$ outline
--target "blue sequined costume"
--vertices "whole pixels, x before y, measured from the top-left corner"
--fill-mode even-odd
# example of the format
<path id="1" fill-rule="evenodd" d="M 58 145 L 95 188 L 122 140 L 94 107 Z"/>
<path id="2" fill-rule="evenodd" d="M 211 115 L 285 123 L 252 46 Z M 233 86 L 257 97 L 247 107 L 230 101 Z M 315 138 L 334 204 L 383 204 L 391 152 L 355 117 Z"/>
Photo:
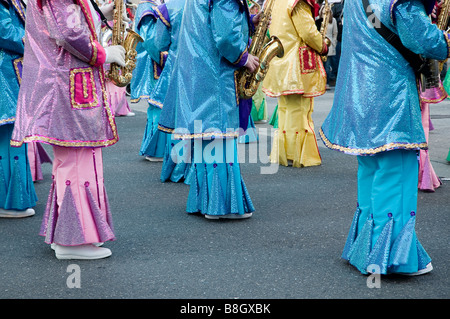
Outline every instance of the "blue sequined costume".
<path id="1" fill-rule="evenodd" d="M 418 169 L 417 150 L 427 148 L 422 122 L 416 78 L 412 68 L 398 51 L 384 40 L 370 24 L 361 0 L 345 1 L 344 15 L 343 47 L 333 106 L 320 131 L 324 143 L 328 148 L 358 156 L 358 206 L 342 256 L 364 274 L 375 265 L 382 274 L 393 273 L 414 273 L 425 268 L 431 260 L 416 237 L 415 226 L 417 202 Z M 444 60 L 448 55 L 448 36 L 431 23 L 424 6 L 431 1 L 409 0 L 402 1 L 380 0 L 371 0 L 370 3 L 380 21 L 399 36 L 405 46 L 414 52 L 433 59 Z"/>
<path id="2" fill-rule="evenodd" d="M 160 129 L 173 134 L 176 139 L 193 141 L 193 160 L 192 175 L 189 181 L 190 189 L 187 204 L 187 213 L 201 212 L 211 218 L 223 217 L 227 215 L 242 215 L 251 213 L 254 209 L 241 175 L 238 161 L 236 140 L 239 135 L 239 100 L 236 88 L 236 74 L 238 69 L 244 66 L 248 56 L 247 49 L 251 26 L 247 3 L 236 0 L 200 0 L 186 2 L 179 34 L 178 47 L 184 50 L 178 50 L 169 81 L 163 108 L 172 112 L 163 112 L 159 125 Z"/>
<path id="3" fill-rule="evenodd" d="M 160 52 L 167 52 L 167 58 L 160 76 L 156 84 L 149 97 L 149 104 L 156 108 L 161 108 L 160 118 L 165 118 L 165 114 L 172 115 L 173 110 L 163 107 L 164 99 L 167 93 L 168 84 L 172 69 L 173 62 L 177 55 L 178 45 L 178 37 L 184 6 L 187 0 L 172 0 L 172 1 L 162 4 L 155 9 L 158 19 L 155 24 L 153 32 L 149 36 L 145 44 L 149 51 Z M 189 148 L 182 147 L 190 141 L 177 141 L 172 139 L 170 134 L 162 131 L 157 134 L 167 135 L 167 143 L 160 178 L 162 182 L 168 181 L 177 182 L 184 180 L 185 183 L 190 169 L 190 155 L 188 152 Z"/>
<path id="4" fill-rule="evenodd" d="M 161 110 L 160 108 L 150 103 L 149 98 L 159 78 L 166 58 L 164 52 L 156 52 L 151 45 L 148 45 L 148 38 L 152 36 L 158 18 L 157 11 L 157 3 L 152 0 L 144 0 L 140 2 L 135 16 L 136 32 L 143 38 L 144 42 L 138 44 L 136 48 L 137 56 L 136 67 L 133 72 L 133 77 L 130 84 L 131 92 L 131 102 L 135 103 L 143 99 L 149 101 L 149 106 L 147 110 L 147 122 L 140 150 L 140 155 L 150 157 L 163 158 L 166 147 L 167 136 L 159 132 L 157 128 Z"/>
<path id="5" fill-rule="evenodd" d="M 26 144 L 18 148 L 10 146 L 10 141 L 14 126 L 18 94 L 22 71 L 22 59 L 24 52 L 24 45 L 23 38 L 25 34 L 25 10 L 20 1 L 14 0 L 0 0 L 0 82 L 1 86 L 0 95 L 0 208 L 8 210 L 17 210 L 21 211 L 35 206 L 37 200 L 27 155 L 27 148 Z"/>

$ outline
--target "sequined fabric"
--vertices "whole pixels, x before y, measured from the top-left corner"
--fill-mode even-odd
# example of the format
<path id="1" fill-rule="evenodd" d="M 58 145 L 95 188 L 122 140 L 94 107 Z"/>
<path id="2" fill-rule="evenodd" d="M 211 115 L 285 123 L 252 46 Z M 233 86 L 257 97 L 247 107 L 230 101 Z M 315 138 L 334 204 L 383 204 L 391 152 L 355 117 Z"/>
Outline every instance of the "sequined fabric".
<path id="1" fill-rule="evenodd" d="M 24 46 L 22 41 L 25 31 L 23 16 L 24 12 L 22 12 L 20 3 L 13 1 L 6 1 L 0 2 L 0 85 L 1 89 L 0 96 L 0 125 L 14 123 L 16 111 L 17 97 L 19 92 L 20 76 L 20 70 L 19 65 L 21 64 L 20 60 L 23 56 Z"/>
<path id="2" fill-rule="evenodd" d="M 275 97 L 282 95 L 297 94 L 301 94 L 306 97 L 316 97 L 324 94 L 326 90 L 326 73 L 319 53 L 323 51 L 324 46 L 322 37 L 317 29 L 312 12 L 313 8 L 305 1 L 285 0 L 278 0 L 274 7 L 272 15 L 272 21 L 269 30 L 270 36 L 277 36 L 283 44 L 285 55 L 281 58 L 276 57 L 270 62 L 269 70 L 263 84 L 264 91 L 268 96 Z"/>
<path id="3" fill-rule="evenodd" d="M 12 209 L 17 210 L 24 210 L 36 206 L 37 198 L 32 178 L 27 153 L 27 144 L 19 148 L 14 148 L 9 145 L 10 138 L 13 130 L 13 124 L 0 125 L 0 207 L 8 210 Z"/>
<path id="4" fill-rule="evenodd" d="M 66 246 L 71 246 L 115 240 L 113 224 L 107 196 L 103 181 L 103 169 L 101 148 L 94 149 L 86 148 L 74 148 L 54 147 L 53 151 L 55 155 L 52 176 L 53 181 L 48 198 L 41 226 L 40 235 L 45 237 L 46 244 L 55 243 Z"/>
<path id="5" fill-rule="evenodd" d="M 155 62 L 150 54 L 145 49 L 142 42 L 139 42 L 136 47 L 137 54 L 136 63 L 136 67 L 133 71 L 133 76 L 130 84 L 131 92 L 131 102 L 136 103 L 143 99 L 148 100 L 157 80 L 155 76 Z M 146 2 L 141 2 L 138 7 L 136 12 L 135 21 L 136 26 L 135 31 L 146 41 L 148 37 L 153 31 L 157 16 L 156 17 L 155 9 L 157 5 L 155 1 L 148 1 Z M 158 62 L 160 60 L 155 58 Z"/>
<path id="6" fill-rule="evenodd" d="M 215 1 L 200 0 L 186 2 L 179 38 L 178 46 L 183 49 L 178 51 L 178 56 L 173 65 L 173 71 L 169 80 L 166 97 L 164 101 L 164 107 L 174 110 L 172 121 L 167 121 L 167 117 L 161 118 L 160 125 L 169 132 L 176 128 L 184 130 L 177 135 L 180 138 L 199 138 L 209 136 L 222 136 L 237 137 L 236 133 L 228 130 L 236 131 L 239 127 L 239 119 L 238 98 L 236 88 L 235 73 L 246 61 L 246 51 L 249 40 L 249 24 L 248 8 L 239 1 L 227 1 L 221 0 Z M 201 120 L 201 126 L 196 128 L 194 120 Z"/>
<path id="7" fill-rule="evenodd" d="M 17 107 L 16 122 L 11 144 L 18 147 L 23 142 L 37 141 L 65 147 L 103 147 L 115 144 L 118 140 L 117 130 L 112 112 L 108 103 L 105 87 L 105 79 L 102 66 L 105 61 L 105 51 L 99 43 L 94 19 L 98 19 L 98 15 L 92 15 L 87 0 L 78 0 L 75 4 L 72 0 L 44 1 L 40 10 L 35 1 L 29 1 L 27 16 L 23 74 Z"/>
<path id="8" fill-rule="evenodd" d="M 422 125 L 418 91 L 414 72 L 404 58 L 377 33 L 375 29 L 366 23 L 367 18 L 361 1 L 346 1 L 345 6 L 346 14 L 343 35 L 342 53 L 333 106 L 320 131 L 321 136 L 326 146 L 331 149 L 354 155 L 370 155 L 395 149 L 427 149 L 427 143 Z M 391 7 L 390 0 L 374 0 L 370 3 L 377 6 L 380 20 L 389 28 L 398 33 L 403 42 L 412 50 L 431 58 L 445 59 L 448 51 L 445 35 L 427 20 L 422 3 L 418 0 L 398 3 Z M 391 11 L 396 21 L 395 27 L 391 18 Z"/>
<path id="9" fill-rule="evenodd" d="M 374 267 L 382 274 L 395 273 L 412 273 L 424 268 L 431 260 L 417 238 L 415 227 L 417 203 L 418 164 L 416 151 L 394 150 L 393 151 L 377 154 L 373 156 L 358 156 L 358 206 L 353 219 L 342 254 L 342 258 L 347 260 L 363 274 L 371 272 Z"/>
<path id="10" fill-rule="evenodd" d="M 164 99 L 167 94 L 167 88 L 172 68 L 173 62 L 176 57 L 178 48 L 178 39 L 183 11 L 186 0 L 173 0 L 165 4 L 170 18 L 170 28 L 160 20 L 156 22 L 152 40 L 153 44 L 158 51 L 168 51 L 168 56 L 162 72 L 159 79 L 154 88 L 149 99 L 149 103 L 161 108 L 164 108 Z M 173 120 L 165 119 L 173 116 L 173 110 L 167 108 L 162 111 L 161 116 L 166 124 L 166 126 L 174 127 Z M 169 126 L 166 122 L 172 123 Z"/>

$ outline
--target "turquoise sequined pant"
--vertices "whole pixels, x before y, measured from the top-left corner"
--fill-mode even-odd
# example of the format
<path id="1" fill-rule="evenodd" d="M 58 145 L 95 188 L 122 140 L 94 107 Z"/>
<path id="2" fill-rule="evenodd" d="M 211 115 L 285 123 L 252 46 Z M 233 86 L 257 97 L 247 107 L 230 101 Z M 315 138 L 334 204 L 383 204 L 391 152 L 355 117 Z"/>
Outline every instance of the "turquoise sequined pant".
<path id="1" fill-rule="evenodd" d="M 403 150 L 394 150 L 371 156 L 358 156 L 358 205 L 342 256 L 363 273 L 376 271 L 378 267 L 381 274 L 394 273 L 412 273 L 424 268 L 431 260 L 416 237 L 415 226 L 417 205 L 419 161 L 417 151 Z"/>

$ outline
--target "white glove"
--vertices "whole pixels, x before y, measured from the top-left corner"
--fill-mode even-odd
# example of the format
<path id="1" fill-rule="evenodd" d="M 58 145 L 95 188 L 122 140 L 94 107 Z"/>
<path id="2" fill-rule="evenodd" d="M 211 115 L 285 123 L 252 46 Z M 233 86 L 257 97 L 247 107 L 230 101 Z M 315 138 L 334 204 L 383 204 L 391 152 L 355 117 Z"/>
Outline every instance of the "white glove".
<path id="1" fill-rule="evenodd" d="M 100 9 L 105 17 L 108 21 L 112 21 L 114 19 L 114 15 L 115 3 L 113 2 L 109 3 L 107 3 L 100 7 Z M 129 23 L 131 20 L 128 16 L 126 9 L 125 3 L 124 3 L 122 11 L 122 20 Z"/>
<path id="2" fill-rule="evenodd" d="M 122 45 L 114 45 L 105 48 L 106 55 L 106 59 L 105 63 L 115 63 L 121 66 L 121 67 L 125 67 L 125 58 L 126 52 Z"/>
<path id="3" fill-rule="evenodd" d="M 107 3 L 100 7 L 100 9 L 107 20 L 109 21 L 113 20 L 114 6 L 114 2 L 110 2 L 112 3 Z"/>

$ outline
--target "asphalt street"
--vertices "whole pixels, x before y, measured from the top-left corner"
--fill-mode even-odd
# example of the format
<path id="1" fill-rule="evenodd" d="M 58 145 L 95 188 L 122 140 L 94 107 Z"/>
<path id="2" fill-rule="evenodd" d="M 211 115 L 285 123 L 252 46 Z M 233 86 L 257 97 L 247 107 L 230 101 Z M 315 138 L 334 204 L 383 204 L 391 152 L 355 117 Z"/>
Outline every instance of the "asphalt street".
<path id="1" fill-rule="evenodd" d="M 44 180 L 34 183 L 39 198 L 35 216 L 20 220 L 0 219 L 0 299 L 228 299 L 446 299 L 450 297 L 450 232 L 450 164 L 445 160 L 450 147 L 450 100 L 431 107 L 431 113 L 434 129 L 430 135 L 430 154 L 434 168 L 443 181 L 443 185 L 433 193 L 419 192 L 416 231 L 421 242 L 433 260 L 434 271 L 420 277 L 382 276 L 379 288 L 369 288 L 367 278 L 340 258 L 356 206 L 356 158 L 326 149 L 318 136 L 318 141 L 323 162 L 321 166 L 305 168 L 280 167 L 272 174 L 262 174 L 262 168 L 267 168 L 263 155 L 255 162 L 249 154 L 251 145 L 240 145 L 242 174 L 256 209 L 252 217 L 246 220 L 208 220 L 197 214 L 192 215 L 185 212 L 188 186 L 182 183 L 161 183 L 159 177 L 162 164 L 149 162 L 138 154 L 146 122 L 146 102 L 131 105 L 136 117 L 120 117 L 116 119 L 120 140 L 117 144 L 104 150 L 104 167 L 105 183 L 113 215 L 117 240 L 104 244 L 114 252 L 110 258 L 90 261 L 70 260 L 56 260 L 54 253 L 38 234 L 51 182 L 51 165 L 43 164 Z M 317 132 L 332 104 L 333 90 L 317 98 L 313 115 Z M 80 287 L 70 288 L 71 264 L 79 268 Z M 270 132 L 269 124 L 257 124 L 262 138 Z M 268 99 L 269 115 L 276 105 L 276 100 Z"/>

